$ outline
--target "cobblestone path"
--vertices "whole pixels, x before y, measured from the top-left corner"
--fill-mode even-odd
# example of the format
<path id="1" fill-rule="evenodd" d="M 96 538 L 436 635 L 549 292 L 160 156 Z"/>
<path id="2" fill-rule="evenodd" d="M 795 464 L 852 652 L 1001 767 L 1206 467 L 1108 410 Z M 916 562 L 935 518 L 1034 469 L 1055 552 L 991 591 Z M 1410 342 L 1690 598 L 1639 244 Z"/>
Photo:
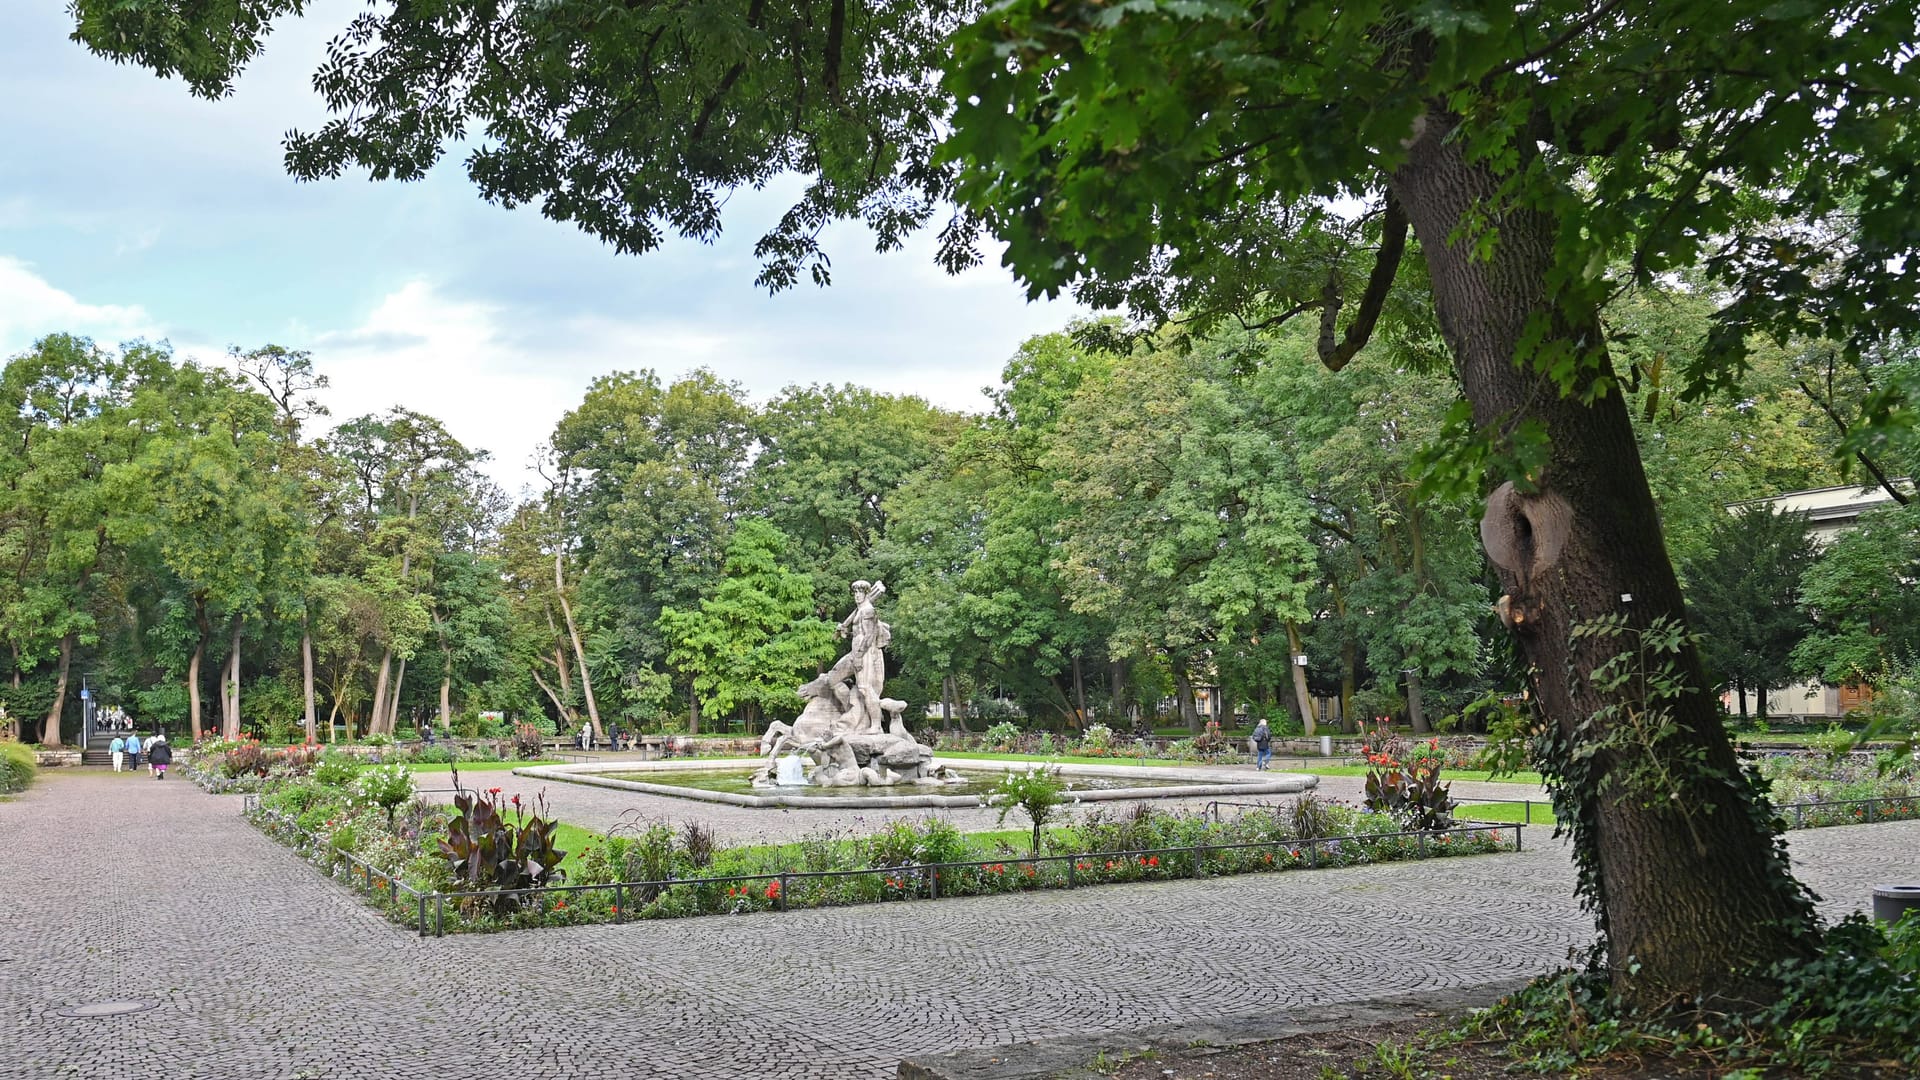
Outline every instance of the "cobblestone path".
<path id="1" fill-rule="evenodd" d="M 0 875 L 14 904 L 0 926 L 0 1078 L 306 1078 L 793 1077 L 887 1077 L 904 1055 L 1317 1004 L 1542 972 L 1591 936 L 1571 897 L 1567 855 L 1540 831 L 1525 854 L 845 909 L 420 940 L 382 920 L 240 819 L 237 798 L 208 796 L 186 783 L 94 771 L 58 772 L 0 808 Z M 1910 875 L 1920 848 L 1920 822 L 1794 833 L 1795 861 L 1836 913 L 1859 906 L 1871 883 Z M 129 997 L 159 1003 L 145 1014 L 105 1019 L 64 1019 L 58 1009 Z"/>

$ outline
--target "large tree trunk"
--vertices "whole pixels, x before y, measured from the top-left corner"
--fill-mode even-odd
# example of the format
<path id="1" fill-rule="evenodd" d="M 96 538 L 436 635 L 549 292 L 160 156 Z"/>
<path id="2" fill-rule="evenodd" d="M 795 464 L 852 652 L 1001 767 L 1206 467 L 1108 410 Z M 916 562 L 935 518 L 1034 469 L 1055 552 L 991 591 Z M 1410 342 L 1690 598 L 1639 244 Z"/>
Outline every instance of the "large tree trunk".
<path id="1" fill-rule="evenodd" d="M 1427 734 L 1431 730 L 1424 713 L 1418 669 L 1408 669 L 1405 673 L 1407 702 L 1409 722 L 1413 732 L 1417 734 Z"/>
<path id="2" fill-rule="evenodd" d="M 1540 494 L 1511 496 L 1504 487 L 1490 501 L 1483 532 L 1508 594 L 1501 609 L 1529 666 L 1537 704 L 1558 738 L 1540 765 L 1554 786 L 1599 914 L 1615 989 L 1629 1003 L 1658 1007 L 1699 994 L 1712 998 L 1769 992 L 1750 972 L 1811 948 L 1812 908 L 1776 843 L 1768 810 L 1746 784 L 1693 650 L 1684 647 L 1675 661 L 1688 690 L 1671 702 L 1640 701 L 1595 689 L 1593 671 L 1632 645 L 1632 637 L 1571 636 L 1577 624 L 1605 615 L 1623 616 L 1631 628 L 1645 628 L 1657 616 L 1682 624 L 1685 612 L 1622 396 L 1610 378 L 1597 314 L 1556 304 L 1547 296 L 1559 223 L 1530 208 L 1501 209 L 1501 176 L 1466 160 L 1463 146 L 1446 138 L 1454 120 L 1435 113 L 1413 134 L 1406 161 L 1388 180 L 1391 193 L 1406 210 L 1427 260 L 1439 325 L 1454 355 L 1460 382 L 1481 432 L 1511 432 L 1520 418 L 1541 424 L 1550 442 L 1548 464 L 1530 478 Z M 1594 398 L 1569 395 L 1536 368 L 1557 359 L 1539 353 L 1539 342 L 1588 353 Z M 1677 732 L 1655 745 L 1637 744 L 1622 717 L 1655 709 L 1670 712 Z M 1672 789 L 1641 781 L 1656 763 L 1669 771 Z M 1491 251 L 1476 251 L 1479 230 L 1498 229 Z M 1592 758 L 1575 758 L 1573 747 L 1600 743 Z"/>
<path id="3" fill-rule="evenodd" d="M 1197 709 L 1185 659 L 1180 657 L 1172 664 L 1176 693 L 1182 718 L 1190 733 L 1197 736 L 1203 731 L 1203 724 Z"/>
<path id="4" fill-rule="evenodd" d="M 205 650 L 205 639 L 196 639 L 195 646 L 190 661 L 186 682 L 189 699 L 190 713 L 190 729 L 193 740 L 197 743 L 202 739 L 203 725 L 200 671 Z"/>
<path id="5" fill-rule="evenodd" d="M 451 674 L 449 670 L 443 673 L 439 697 L 439 725 L 444 732 L 450 732 L 451 726 L 450 692 L 451 680 Z"/>
<path id="6" fill-rule="evenodd" d="M 388 685 L 393 655 L 390 646 L 383 650 L 382 660 L 377 674 L 371 712 L 368 723 L 368 735 L 379 731 L 385 715 L 388 695 Z"/>
<path id="7" fill-rule="evenodd" d="M 309 744 L 317 742 L 317 725 L 314 670 L 311 631 L 303 616 L 303 629 L 301 644 L 305 740 Z"/>
<path id="8" fill-rule="evenodd" d="M 697 691 L 689 687 L 689 734 L 694 735 L 700 734 L 700 725 L 701 713 Z"/>
<path id="9" fill-rule="evenodd" d="M 1116 728 L 1120 728 L 1125 704 L 1124 693 L 1124 661 L 1110 661 L 1109 668 L 1110 696 L 1110 721 Z"/>
<path id="10" fill-rule="evenodd" d="M 43 746 L 52 747 L 62 746 L 61 723 L 69 677 L 69 673 L 74 635 L 68 634 L 61 639 L 55 694 L 49 710 L 44 719 L 40 741 Z"/>
<path id="11" fill-rule="evenodd" d="M 1286 623 L 1289 652 L 1287 662 L 1291 675 L 1295 697 L 1301 716 L 1304 734 L 1312 737 L 1317 731 L 1317 719 L 1307 680 L 1306 668 L 1296 660 L 1304 651 L 1303 641 L 1296 625 L 1290 621 Z"/>
<path id="12" fill-rule="evenodd" d="M 388 712 L 383 722 L 383 730 L 390 735 L 399 732 L 398 720 L 401 706 L 401 693 L 408 665 L 407 659 L 403 657 L 398 664 L 394 677 L 388 705 Z"/>
<path id="13" fill-rule="evenodd" d="M 556 549 L 554 567 L 556 593 L 578 668 L 590 724 L 597 739 L 604 741 L 605 737 L 597 709 L 597 704 L 591 682 L 589 666 L 584 655 L 583 645 L 567 599 L 563 574 L 563 554 Z"/>
<path id="14" fill-rule="evenodd" d="M 1081 658 L 1076 651 L 1072 667 L 1075 708 L 1075 729 L 1084 730 L 1087 724 L 1087 710 L 1085 689 Z"/>

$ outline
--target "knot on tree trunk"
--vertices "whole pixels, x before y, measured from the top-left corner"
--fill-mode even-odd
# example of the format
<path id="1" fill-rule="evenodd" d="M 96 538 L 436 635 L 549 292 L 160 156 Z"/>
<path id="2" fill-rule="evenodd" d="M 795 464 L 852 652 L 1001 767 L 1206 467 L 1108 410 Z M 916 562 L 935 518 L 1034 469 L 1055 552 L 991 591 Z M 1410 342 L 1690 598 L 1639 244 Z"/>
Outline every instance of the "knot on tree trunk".
<path id="1" fill-rule="evenodd" d="M 1536 618 L 1532 603 L 1533 583 L 1557 562 L 1571 533 L 1573 513 L 1566 501 L 1552 491 L 1520 492 L 1510 482 L 1501 484 L 1489 497 L 1480 527 L 1483 546 L 1490 560 L 1516 580 L 1513 589 L 1494 606 L 1498 616 L 1509 629 L 1515 629 Z"/>

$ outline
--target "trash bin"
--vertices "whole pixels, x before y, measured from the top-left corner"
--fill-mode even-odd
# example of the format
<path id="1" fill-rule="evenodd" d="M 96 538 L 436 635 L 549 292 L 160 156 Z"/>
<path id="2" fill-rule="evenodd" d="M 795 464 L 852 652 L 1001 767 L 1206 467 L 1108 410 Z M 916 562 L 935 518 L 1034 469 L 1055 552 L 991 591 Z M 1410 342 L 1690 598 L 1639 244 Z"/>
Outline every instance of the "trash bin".
<path id="1" fill-rule="evenodd" d="M 1323 757 L 1333 757 L 1333 742 L 1331 736 L 1323 735 L 1320 738 L 1320 752 Z"/>
<path id="2" fill-rule="evenodd" d="M 1920 910 L 1920 884 L 1885 884 L 1873 886 L 1873 916 L 1876 921 L 1891 923 L 1896 922 L 1909 911 Z"/>

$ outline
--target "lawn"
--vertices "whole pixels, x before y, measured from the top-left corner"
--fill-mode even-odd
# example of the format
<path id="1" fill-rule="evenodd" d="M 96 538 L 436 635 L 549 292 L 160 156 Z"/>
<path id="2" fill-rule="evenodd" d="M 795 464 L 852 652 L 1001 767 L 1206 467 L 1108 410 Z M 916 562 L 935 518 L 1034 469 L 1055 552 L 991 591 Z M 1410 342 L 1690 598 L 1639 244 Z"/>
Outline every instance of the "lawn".
<path id="1" fill-rule="evenodd" d="M 1510 823 L 1524 823 L 1537 826 L 1553 826 L 1557 821 L 1550 804 L 1544 801 L 1534 801 L 1530 807 L 1517 803 L 1482 803 L 1466 802 L 1454 809 L 1454 817 L 1459 820 Z"/>

